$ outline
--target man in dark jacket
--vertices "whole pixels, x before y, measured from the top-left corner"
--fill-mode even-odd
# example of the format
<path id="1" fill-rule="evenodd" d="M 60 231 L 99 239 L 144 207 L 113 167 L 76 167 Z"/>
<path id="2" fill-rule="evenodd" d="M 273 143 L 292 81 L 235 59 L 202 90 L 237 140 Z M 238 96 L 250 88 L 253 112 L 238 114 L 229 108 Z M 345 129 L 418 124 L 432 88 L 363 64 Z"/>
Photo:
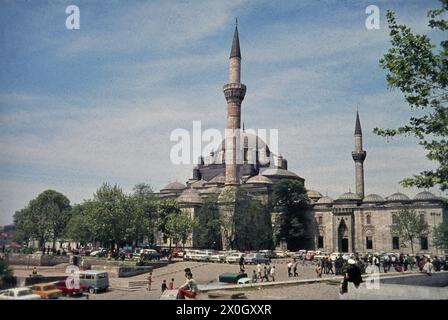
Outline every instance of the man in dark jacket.
<path id="1" fill-rule="evenodd" d="M 361 272 L 361 271 L 355 260 L 349 258 L 348 262 L 348 266 L 346 272 L 344 276 L 344 280 L 342 281 L 340 293 L 343 294 L 348 292 L 348 282 L 352 282 L 355 286 L 357 289 L 362 281 Z"/>

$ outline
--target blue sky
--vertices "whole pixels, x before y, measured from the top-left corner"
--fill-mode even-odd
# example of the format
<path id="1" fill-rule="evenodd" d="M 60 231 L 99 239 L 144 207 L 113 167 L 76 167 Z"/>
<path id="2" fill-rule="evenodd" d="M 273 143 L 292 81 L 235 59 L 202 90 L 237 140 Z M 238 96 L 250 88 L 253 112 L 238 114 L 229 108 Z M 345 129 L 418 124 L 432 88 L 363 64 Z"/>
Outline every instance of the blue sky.
<path id="1" fill-rule="evenodd" d="M 384 196 L 400 190 L 412 196 L 417 190 L 400 188 L 398 180 L 433 166 L 412 139 L 397 138 L 389 142 L 371 133 L 375 126 L 392 127 L 404 122 L 411 114 L 400 94 L 387 88 L 384 71 L 379 68 L 378 61 L 389 45 L 385 11 L 394 8 L 400 22 L 407 23 L 420 33 L 428 33 L 426 10 L 440 6 L 437 1 L 128 1 L 1 1 L 0 7 L 0 225 L 11 222 L 14 211 L 22 208 L 41 191 L 50 188 L 63 192 L 75 203 L 89 198 L 103 182 L 117 183 L 129 192 L 136 183 L 148 182 L 157 190 L 173 180 L 186 181 L 191 175 L 192 165 L 170 165 L 169 152 L 174 143 L 169 140 L 171 131 L 177 128 L 192 130 L 192 120 L 201 120 L 203 128 L 224 128 L 226 105 L 221 86 L 227 82 L 227 67 L 235 17 L 238 17 L 242 55 L 242 80 L 248 88 L 241 115 L 248 128 L 279 128 L 280 152 L 289 160 L 289 168 L 306 179 L 307 187 L 336 197 L 354 187 L 354 167 L 351 155 L 356 108 L 358 104 L 364 135 L 364 145 L 368 154 L 365 164 L 367 193 L 378 193 Z M 67 30 L 65 8 L 71 4 L 79 5 L 81 15 L 81 30 Z M 367 30 L 365 8 L 371 4 L 377 4 L 381 11 L 380 30 Z"/>

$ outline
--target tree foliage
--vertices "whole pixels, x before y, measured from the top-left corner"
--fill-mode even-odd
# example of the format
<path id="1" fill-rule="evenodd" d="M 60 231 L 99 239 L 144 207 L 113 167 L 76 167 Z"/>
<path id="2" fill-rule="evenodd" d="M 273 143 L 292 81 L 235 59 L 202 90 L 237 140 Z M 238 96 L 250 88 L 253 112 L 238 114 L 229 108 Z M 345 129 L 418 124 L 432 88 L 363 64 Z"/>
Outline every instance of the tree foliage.
<path id="1" fill-rule="evenodd" d="M 426 170 L 401 181 L 402 186 L 415 186 L 419 188 L 425 188 L 439 186 L 441 190 L 448 190 L 448 184 L 448 80 L 448 42 L 444 36 L 439 46 L 434 45 L 427 35 L 414 34 L 410 28 L 405 25 L 399 25 L 396 20 L 394 12 L 388 11 L 387 15 L 392 46 L 380 61 L 380 66 L 388 71 L 387 78 L 388 85 L 393 88 L 397 88 L 403 93 L 405 100 L 411 107 L 413 114 L 408 123 L 394 129 L 385 129 L 375 128 L 374 132 L 380 136 L 391 137 L 398 135 L 414 136 L 427 153 L 427 158 L 437 164 L 435 170 Z M 448 11 L 448 0 L 441 0 L 442 8 L 428 11 L 429 26 L 443 33 L 448 29 L 448 21 L 442 18 Z"/>
<path id="2" fill-rule="evenodd" d="M 393 218 L 393 222 L 390 228 L 391 234 L 394 236 L 398 236 L 403 247 L 410 245 L 412 253 L 414 254 L 414 248 L 416 241 L 418 241 L 422 238 L 427 236 L 429 232 L 429 227 L 427 223 L 422 216 L 418 214 L 415 210 L 407 209 L 403 209 L 394 214 Z"/>
<path id="3" fill-rule="evenodd" d="M 209 195 L 205 200 L 203 205 L 199 211 L 197 215 L 197 224 L 194 231 L 194 246 L 196 247 L 203 248 L 218 249 L 222 247 L 221 230 L 220 215 L 218 203 L 218 197 L 215 195 Z"/>
<path id="4" fill-rule="evenodd" d="M 437 247 L 444 249 L 448 248 L 448 223 L 445 221 L 434 228 L 433 239 L 434 245 Z"/>
<path id="5" fill-rule="evenodd" d="M 308 231 L 308 223 L 307 212 L 309 209 L 309 199 L 306 193 L 306 190 L 302 182 L 294 180 L 283 180 L 275 186 L 274 191 L 273 203 L 276 209 L 279 213 L 275 237 L 278 240 L 285 239 L 290 250 L 302 249 L 306 247 L 306 244 L 309 239 Z"/>
<path id="6" fill-rule="evenodd" d="M 14 221 L 17 232 L 17 236 L 20 240 L 27 241 L 34 239 L 39 240 L 39 248 L 43 249 L 46 241 L 53 240 L 53 248 L 55 243 L 64 233 L 71 216 L 71 208 L 69 199 L 62 194 L 53 190 L 46 190 L 40 194 L 34 199 L 29 202 L 28 206 L 21 210 L 16 212 L 14 216 Z"/>
<path id="7" fill-rule="evenodd" d="M 180 211 L 180 212 L 169 214 L 166 221 L 165 228 L 165 236 L 170 239 L 172 244 L 176 246 L 180 243 L 185 246 L 186 243 L 190 237 L 197 223 L 195 219 L 191 218 L 188 212 Z"/>

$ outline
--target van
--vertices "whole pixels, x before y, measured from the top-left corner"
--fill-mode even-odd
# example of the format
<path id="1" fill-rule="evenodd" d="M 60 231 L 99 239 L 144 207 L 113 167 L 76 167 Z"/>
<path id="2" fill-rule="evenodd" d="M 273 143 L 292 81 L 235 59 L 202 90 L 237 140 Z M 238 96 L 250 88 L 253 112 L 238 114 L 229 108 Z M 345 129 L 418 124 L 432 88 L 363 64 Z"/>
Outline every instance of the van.
<path id="1" fill-rule="evenodd" d="M 86 287 L 90 294 L 96 293 L 99 291 L 106 291 L 109 286 L 109 280 L 108 273 L 104 271 L 86 270 L 88 271 L 80 271 L 76 274 L 79 274 L 79 280 L 80 284 Z"/>

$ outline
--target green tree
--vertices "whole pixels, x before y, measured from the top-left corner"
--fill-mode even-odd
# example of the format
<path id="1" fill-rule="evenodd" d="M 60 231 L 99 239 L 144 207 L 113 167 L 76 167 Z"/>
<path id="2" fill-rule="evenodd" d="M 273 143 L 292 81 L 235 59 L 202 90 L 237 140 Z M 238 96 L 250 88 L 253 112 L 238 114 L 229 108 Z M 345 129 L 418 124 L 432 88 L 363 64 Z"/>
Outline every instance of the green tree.
<path id="1" fill-rule="evenodd" d="M 429 231 L 429 227 L 425 220 L 414 210 L 408 209 L 403 209 L 394 214 L 393 218 L 393 222 L 390 227 L 391 235 L 399 237 L 403 247 L 410 245 L 412 253 L 414 255 L 414 248 L 415 242 L 428 235 Z"/>
<path id="2" fill-rule="evenodd" d="M 448 223 L 445 221 L 434 228 L 433 239 L 434 245 L 439 248 L 445 249 L 448 248 Z"/>
<path id="3" fill-rule="evenodd" d="M 176 247 L 180 242 L 184 247 L 189 238 L 190 238 L 197 223 L 194 219 L 192 219 L 188 213 L 181 210 L 181 212 L 169 214 L 166 221 L 165 230 L 165 235 L 170 241 L 170 248 L 173 243 Z"/>
<path id="4" fill-rule="evenodd" d="M 96 240 L 100 240 L 103 245 L 109 245 L 112 249 L 115 245 L 122 246 L 129 237 L 128 229 L 131 229 L 131 222 L 129 217 L 132 216 L 133 210 L 132 202 L 130 201 L 130 197 L 123 193 L 122 189 L 116 185 L 112 186 L 106 183 L 104 183 L 96 192 L 92 200 L 85 202 L 87 212 L 90 217 L 90 221 L 92 225 L 92 230 L 95 235 Z"/>
<path id="5" fill-rule="evenodd" d="M 133 192 L 133 199 L 135 202 L 135 213 L 133 221 L 135 237 L 137 243 L 145 237 L 147 237 L 149 243 L 153 245 L 155 242 L 155 233 L 157 229 L 157 199 L 150 185 L 142 183 L 135 185 Z"/>
<path id="6" fill-rule="evenodd" d="M 274 188 L 273 202 L 277 212 L 279 213 L 278 220 L 277 234 L 275 236 L 276 240 L 285 239 L 290 250 L 303 249 L 309 239 L 309 235 L 307 232 L 309 222 L 307 217 L 307 213 L 310 207 L 309 204 L 309 199 L 306 193 L 306 190 L 302 182 L 295 180 L 281 180 Z"/>
<path id="7" fill-rule="evenodd" d="M 388 70 L 387 79 L 388 85 L 392 88 L 397 88 L 403 93 L 405 100 L 410 106 L 413 114 L 408 123 L 395 129 L 385 129 L 375 128 L 374 132 L 380 136 L 391 137 L 398 135 L 414 136 L 426 151 L 428 159 L 436 163 L 436 168 L 432 170 L 425 170 L 412 177 L 404 179 L 400 182 L 403 186 L 415 186 L 419 188 L 425 188 L 439 186 L 442 191 L 448 189 L 448 99 L 448 42 L 444 36 L 439 46 L 434 45 L 427 35 L 414 34 L 410 28 L 405 25 L 399 25 L 396 21 L 394 12 L 388 10 L 387 15 L 392 46 L 380 61 L 380 67 Z M 443 32 L 448 30 L 448 21 L 443 19 L 448 11 L 448 0 L 441 0 L 442 8 L 428 11 L 429 27 Z"/>
<path id="8" fill-rule="evenodd" d="M 64 232 L 71 215 L 71 208 L 69 199 L 62 194 L 53 190 L 46 190 L 38 195 L 36 199 L 31 200 L 26 208 L 16 212 L 14 219 L 15 224 L 18 230 L 19 236 L 23 239 L 34 239 L 38 240 L 40 249 L 44 248 L 45 242 L 53 239 L 53 249 L 57 240 L 60 239 Z"/>
<path id="9" fill-rule="evenodd" d="M 158 201 L 157 208 L 157 227 L 159 232 L 161 232 L 164 238 L 164 241 L 167 241 L 169 238 L 170 230 L 168 230 L 167 225 L 169 217 L 173 215 L 177 215 L 181 213 L 181 210 L 176 200 L 172 199 L 162 199 Z M 171 241 L 170 246 L 171 248 Z"/>
<path id="10" fill-rule="evenodd" d="M 85 203 L 81 204 L 73 205 L 72 209 L 71 218 L 67 226 L 66 232 L 65 234 L 66 238 L 79 243 L 82 245 L 85 245 L 95 240 L 94 232 L 92 226 L 91 216 L 89 215 L 88 208 L 88 204 Z"/>
<path id="11" fill-rule="evenodd" d="M 220 216 L 218 202 L 218 197 L 215 195 L 209 195 L 205 200 L 203 205 L 199 211 L 197 215 L 197 223 L 196 227 L 194 231 L 194 247 L 205 248 L 218 249 L 222 247 Z"/>

